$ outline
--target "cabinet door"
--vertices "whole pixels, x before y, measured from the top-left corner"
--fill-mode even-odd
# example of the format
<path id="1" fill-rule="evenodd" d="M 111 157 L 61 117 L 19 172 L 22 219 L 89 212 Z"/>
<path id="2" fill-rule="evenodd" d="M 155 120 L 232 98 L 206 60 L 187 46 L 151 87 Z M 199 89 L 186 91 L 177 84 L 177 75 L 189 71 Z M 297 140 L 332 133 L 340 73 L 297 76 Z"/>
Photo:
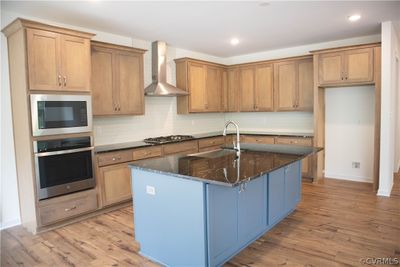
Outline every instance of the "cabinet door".
<path id="1" fill-rule="evenodd" d="M 339 83 L 343 83 L 344 65 L 343 59 L 343 55 L 342 51 L 337 53 L 331 53 L 323 54 L 319 55 L 319 64 L 318 62 L 319 68 L 319 84 L 324 85 Z"/>
<path id="2" fill-rule="evenodd" d="M 216 112 L 221 111 L 222 93 L 222 73 L 220 68 L 218 67 L 210 66 L 206 66 L 206 101 L 205 106 L 207 111 L 212 112 Z"/>
<path id="3" fill-rule="evenodd" d="M 227 73 L 228 75 L 228 102 L 228 106 L 227 111 L 233 112 L 239 110 L 239 94 L 238 90 L 239 86 L 239 69 L 235 68 L 236 69 L 229 69 Z"/>
<path id="4" fill-rule="evenodd" d="M 93 110 L 93 115 L 111 115 L 117 113 L 116 106 L 113 85 L 113 54 L 112 50 L 92 47 L 92 54 L 91 58 L 92 66 L 91 85 L 93 104 L 92 102 Z"/>
<path id="5" fill-rule="evenodd" d="M 188 64 L 188 85 L 190 94 L 189 97 L 189 111 L 194 112 L 205 112 L 206 95 L 205 82 L 206 78 L 206 74 L 205 65 L 196 63 L 190 62 Z"/>
<path id="6" fill-rule="evenodd" d="M 254 94 L 255 78 L 254 67 L 248 67 L 244 68 L 240 68 L 240 111 L 254 111 L 254 105 L 255 107 L 254 98 L 255 98 Z"/>
<path id="7" fill-rule="evenodd" d="M 345 70 L 345 78 L 344 76 L 345 81 L 349 83 L 364 82 L 373 82 L 373 48 L 367 48 L 363 49 L 352 50 L 344 52 Z"/>
<path id="8" fill-rule="evenodd" d="M 58 90 L 62 87 L 60 72 L 60 35 L 56 33 L 40 30 L 28 29 L 26 30 L 27 36 L 27 45 L 29 82 L 29 89 L 34 90 Z"/>
<path id="9" fill-rule="evenodd" d="M 256 66 L 255 71 L 255 109 L 258 111 L 273 111 L 273 68 L 271 64 L 267 64 L 265 65 L 260 65 Z"/>
<path id="10" fill-rule="evenodd" d="M 106 206 L 123 201 L 128 200 L 132 197 L 131 188 L 131 172 L 129 167 L 127 163 L 120 164 L 114 165 L 99 168 L 99 185 L 101 189 L 102 206 Z"/>
<path id="11" fill-rule="evenodd" d="M 244 190 L 242 191 L 239 190 L 238 201 L 238 232 L 239 240 L 242 245 L 246 244 L 253 239 L 265 228 L 266 222 L 266 198 L 264 181 L 265 179 L 260 177 L 249 182 L 244 185 Z"/>
<path id="12" fill-rule="evenodd" d="M 115 80 L 115 87 L 118 92 L 119 99 L 118 100 L 118 113 L 121 114 L 133 115 L 144 114 L 144 96 L 142 55 L 134 53 L 122 52 L 116 52 L 115 56 L 116 56 L 115 62 L 116 66 L 114 70 L 116 79 Z"/>
<path id="13" fill-rule="evenodd" d="M 298 85 L 297 110 L 313 110 L 313 92 L 314 88 L 313 77 L 313 59 L 307 59 L 303 60 L 298 60 Z"/>
<path id="14" fill-rule="evenodd" d="M 268 182 L 267 186 L 268 194 L 268 221 L 267 225 L 271 226 L 278 222 L 282 217 L 285 213 L 285 182 L 284 178 L 285 172 L 283 168 L 282 168 L 268 174 Z"/>
<path id="15" fill-rule="evenodd" d="M 300 162 L 298 161 L 284 168 L 285 174 L 285 214 L 289 212 L 294 209 L 300 200 L 301 194 L 301 175 Z"/>
<path id="16" fill-rule="evenodd" d="M 222 96 L 221 111 L 228 111 L 228 76 L 227 71 L 228 70 L 224 69 L 222 71 Z"/>
<path id="17" fill-rule="evenodd" d="M 76 37 L 65 35 L 61 35 L 61 72 L 63 80 L 63 90 L 80 91 L 90 91 L 91 60 L 90 49 L 90 40 L 88 39 Z"/>
<path id="18" fill-rule="evenodd" d="M 238 195 L 238 189 L 229 187 L 207 184 L 207 206 L 208 232 L 209 266 L 217 266 L 234 252 L 238 245 L 238 203 L 237 199 Z"/>
<path id="19" fill-rule="evenodd" d="M 284 61 L 286 62 L 281 62 L 274 64 L 274 79 L 275 101 L 276 111 L 287 111 L 296 109 L 296 102 L 297 78 L 296 61 Z"/>

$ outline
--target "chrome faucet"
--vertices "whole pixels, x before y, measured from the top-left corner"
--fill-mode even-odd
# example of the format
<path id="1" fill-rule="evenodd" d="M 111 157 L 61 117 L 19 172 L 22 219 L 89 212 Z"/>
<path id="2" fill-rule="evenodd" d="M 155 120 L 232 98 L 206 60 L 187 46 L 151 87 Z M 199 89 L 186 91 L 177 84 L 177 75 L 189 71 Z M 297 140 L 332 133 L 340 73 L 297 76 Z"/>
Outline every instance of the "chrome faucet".
<path id="1" fill-rule="evenodd" d="M 226 132 L 229 125 L 232 124 L 236 127 L 236 136 L 237 134 L 236 141 L 236 145 L 234 141 L 233 143 L 233 147 L 235 151 L 236 149 L 237 156 L 240 156 L 240 136 L 239 129 L 238 125 L 234 122 L 232 121 L 228 121 L 225 125 L 223 133 L 223 136 L 226 136 Z"/>

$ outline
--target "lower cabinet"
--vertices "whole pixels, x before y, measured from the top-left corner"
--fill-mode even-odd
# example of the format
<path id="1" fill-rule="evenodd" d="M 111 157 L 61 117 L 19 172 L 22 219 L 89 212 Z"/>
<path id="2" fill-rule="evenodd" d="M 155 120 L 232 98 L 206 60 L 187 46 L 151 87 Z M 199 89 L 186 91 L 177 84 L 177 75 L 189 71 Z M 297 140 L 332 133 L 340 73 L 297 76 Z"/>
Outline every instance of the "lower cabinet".
<path id="1" fill-rule="evenodd" d="M 232 188 L 218 185 L 207 184 L 206 188 L 207 202 L 207 225 L 208 229 L 207 236 L 208 244 L 209 266 L 219 266 L 268 230 L 277 223 L 287 216 L 296 206 L 300 200 L 301 194 L 301 165 L 299 161 L 287 166 L 238 186 Z"/>
<path id="2" fill-rule="evenodd" d="M 268 215 L 267 223 L 269 227 L 273 226 L 278 222 L 285 216 L 294 209 L 299 202 L 301 198 L 301 166 L 300 162 L 296 162 L 270 173 L 268 177 L 267 188 L 268 202 L 268 206 L 267 217 Z"/>
<path id="3" fill-rule="evenodd" d="M 101 205 L 106 206 L 110 205 L 131 199 L 132 195 L 131 188 L 131 172 L 127 162 L 126 163 L 118 164 L 102 167 L 98 169 L 98 181 L 100 190 L 102 191 L 100 195 L 101 197 Z"/>

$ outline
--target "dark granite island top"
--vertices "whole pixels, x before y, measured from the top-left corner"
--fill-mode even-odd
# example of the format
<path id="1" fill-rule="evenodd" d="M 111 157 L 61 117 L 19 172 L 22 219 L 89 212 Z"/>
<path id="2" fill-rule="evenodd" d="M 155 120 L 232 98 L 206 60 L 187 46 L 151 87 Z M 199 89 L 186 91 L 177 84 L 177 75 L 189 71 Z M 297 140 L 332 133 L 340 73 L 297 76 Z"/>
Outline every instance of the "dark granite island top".
<path id="1" fill-rule="evenodd" d="M 225 147 L 225 149 L 187 155 L 179 154 L 159 158 L 147 159 L 134 162 L 128 165 L 134 169 L 139 169 L 152 172 L 159 173 L 186 179 L 201 181 L 206 183 L 223 185 L 233 187 L 238 185 L 243 182 L 249 181 L 255 178 L 259 177 L 297 161 L 302 159 L 321 150 L 320 148 L 284 145 L 241 144 L 242 151 L 239 158 L 231 147 Z"/>

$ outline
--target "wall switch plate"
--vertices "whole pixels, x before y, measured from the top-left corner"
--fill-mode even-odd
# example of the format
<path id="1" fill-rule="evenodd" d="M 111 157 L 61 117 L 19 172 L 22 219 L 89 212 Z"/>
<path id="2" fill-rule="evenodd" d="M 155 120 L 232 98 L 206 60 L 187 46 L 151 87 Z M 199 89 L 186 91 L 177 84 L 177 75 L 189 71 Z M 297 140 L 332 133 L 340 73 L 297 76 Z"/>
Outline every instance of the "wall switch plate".
<path id="1" fill-rule="evenodd" d="M 352 162 L 352 168 L 354 168 L 359 169 L 360 167 L 360 162 Z"/>
<path id="2" fill-rule="evenodd" d="M 146 189 L 146 193 L 150 195 L 155 195 L 156 194 L 155 189 L 156 188 L 152 186 L 148 186 L 147 184 Z"/>

